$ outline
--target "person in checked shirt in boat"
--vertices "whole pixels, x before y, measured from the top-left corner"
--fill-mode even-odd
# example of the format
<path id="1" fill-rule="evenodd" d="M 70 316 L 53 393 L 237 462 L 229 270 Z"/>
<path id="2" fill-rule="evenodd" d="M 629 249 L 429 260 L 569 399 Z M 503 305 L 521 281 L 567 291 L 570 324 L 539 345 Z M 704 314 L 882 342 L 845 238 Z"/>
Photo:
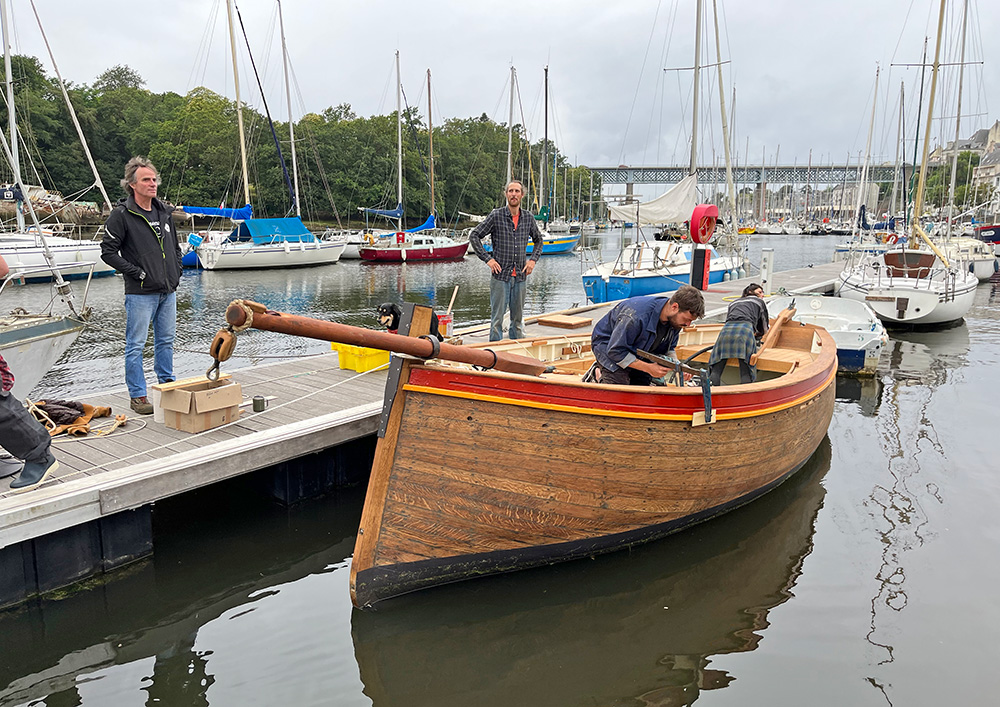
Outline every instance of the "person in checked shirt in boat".
<path id="1" fill-rule="evenodd" d="M 599 382 L 606 384 L 631 385 L 650 385 L 653 378 L 661 378 L 669 373 L 670 369 L 655 363 L 642 360 L 637 357 L 637 349 L 660 355 L 669 355 L 676 346 L 681 329 L 704 315 L 705 307 L 702 292 L 689 285 L 682 285 L 670 298 L 659 296 L 643 296 L 627 299 L 617 304 L 594 327 L 592 335 L 592 350 L 599 368 Z"/>
<path id="2" fill-rule="evenodd" d="M 750 364 L 750 358 L 755 353 L 759 341 L 769 329 L 769 317 L 767 307 L 763 300 L 763 289 L 760 284 L 752 283 L 743 290 L 741 297 L 729 304 L 725 324 L 711 352 L 709 369 L 711 385 L 720 385 L 723 372 L 729 359 L 738 359 L 742 384 L 756 382 L 756 367 Z"/>
<path id="3" fill-rule="evenodd" d="M 515 180 L 506 185 L 506 206 L 495 209 L 470 233 L 470 242 L 477 256 L 490 267 L 492 274 L 490 284 L 491 324 L 489 341 L 503 340 L 503 318 L 509 307 L 510 313 L 509 339 L 523 338 L 524 332 L 523 309 L 526 291 L 526 278 L 533 270 L 543 248 L 542 236 L 533 215 L 520 207 L 523 196 L 523 185 Z M 486 234 L 491 236 L 492 255 L 483 248 L 482 239 Z M 526 254 L 529 237 L 533 244 L 533 252 L 529 259 Z"/>
<path id="4" fill-rule="evenodd" d="M 46 477 L 58 468 L 59 463 L 50 452 L 51 438 L 46 428 L 37 421 L 11 393 L 15 378 L 4 359 L 0 355 L 0 445 L 13 456 L 25 462 L 19 476 L 9 484 L 14 493 L 29 491 L 45 481 Z M 8 267 L 4 259 L 0 256 L 0 282 L 7 275 Z M 16 461 L 10 471 L 2 476 L 16 473 L 17 465 Z M 0 473 L 11 465 L 0 466 Z"/>

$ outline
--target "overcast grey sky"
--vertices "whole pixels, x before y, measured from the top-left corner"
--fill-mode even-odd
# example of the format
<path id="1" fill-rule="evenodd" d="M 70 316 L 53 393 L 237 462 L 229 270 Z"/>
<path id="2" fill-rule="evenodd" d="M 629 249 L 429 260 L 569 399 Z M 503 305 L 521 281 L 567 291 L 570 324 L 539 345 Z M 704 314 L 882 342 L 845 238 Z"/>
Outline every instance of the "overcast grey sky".
<path id="1" fill-rule="evenodd" d="M 283 0 L 285 30 L 298 96 L 291 101 L 296 116 L 346 102 L 361 116 L 394 110 L 393 54 L 400 50 L 405 96 L 426 117 L 426 70 L 433 71 L 433 121 L 483 114 L 506 123 L 508 110 L 507 85 L 511 64 L 517 67 L 520 103 L 532 139 L 542 138 L 542 67 L 550 66 L 550 135 L 574 162 L 590 165 L 688 164 L 692 71 L 663 71 L 693 66 L 694 0 L 510 0 L 505 3 L 446 0 L 366 0 L 359 2 Z M 906 133 L 915 131 L 919 69 L 897 65 L 919 64 L 925 36 L 929 36 L 932 57 L 939 4 L 936 0 L 767 0 L 718 0 L 727 108 L 735 97 L 733 139 L 739 162 L 807 162 L 842 162 L 865 148 L 877 64 L 881 69 L 872 152 L 876 159 L 894 159 L 901 82 L 906 83 Z M 184 93 L 200 84 L 232 98 L 233 89 L 223 0 L 175 0 L 159 3 L 34 0 L 65 79 L 88 84 L 109 67 L 125 63 L 140 72 L 150 90 Z M 1000 118 L 985 98 L 1000 85 L 997 49 L 999 3 L 970 0 L 966 60 L 985 63 L 966 66 L 962 137 Z M 242 0 L 238 3 L 275 118 L 286 120 L 275 0 Z M 715 68 L 703 71 L 699 163 L 723 159 Z M 39 56 L 49 66 L 28 0 L 12 1 L 15 51 Z M 944 61 L 957 62 L 963 3 L 949 0 Z M 958 67 L 944 69 L 938 101 L 945 115 L 954 116 Z M 705 0 L 707 22 L 702 50 L 706 62 L 715 62 L 711 0 Z M 954 121 L 936 121 L 933 139 L 953 139 Z M 260 108 L 258 93 L 243 74 L 243 100 Z"/>

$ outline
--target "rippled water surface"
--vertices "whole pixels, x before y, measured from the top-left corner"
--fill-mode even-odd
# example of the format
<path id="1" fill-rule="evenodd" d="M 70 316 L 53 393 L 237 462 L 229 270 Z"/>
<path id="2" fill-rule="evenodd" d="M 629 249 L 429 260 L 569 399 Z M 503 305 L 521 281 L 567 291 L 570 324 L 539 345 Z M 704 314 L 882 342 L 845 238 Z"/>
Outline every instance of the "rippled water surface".
<path id="1" fill-rule="evenodd" d="M 352 611 L 346 587 L 363 488 L 287 510 L 271 506 L 244 480 L 155 507 L 156 555 L 102 583 L 0 615 L 0 704 L 5 705 L 566 705 L 897 705 L 995 705 L 996 635 L 999 629 L 1000 482 L 993 459 L 992 413 L 1000 396 L 1000 300 L 986 284 L 964 324 L 944 331 L 893 333 L 875 380 L 838 379 L 838 399 L 829 434 L 805 469 L 765 498 L 714 521 L 630 552 L 453 585 L 382 603 L 379 612 Z M 343 322 L 369 323 L 375 304 L 401 298 L 446 308 L 457 283 L 456 323 L 488 319 L 485 267 L 471 257 L 460 263 L 412 266 L 372 266 L 354 262 L 290 273 L 196 273 L 185 276 L 181 289 L 181 376 L 207 368 L 203 350 L 230 300 L 241 296 Z M 121 385 L 121 332 L 121 282 L 96 282 L 91 295 L 103 332 L 91 331 L 45 386 L 82 392 Z M 529 312 L 552 311 L 583 300 L 578 256 L 543 258 L 529 288 Z M 753 248 L 774 247 L 779 269 L 829 261 L 833 241 L 819 237 L 766 236 L 754 240 Z M 237 366 L 270 356 L 322 351 L 325 345 L 256 335 L 239 342 Z M 17 296 L 44 296 L 44 287 Z"/>

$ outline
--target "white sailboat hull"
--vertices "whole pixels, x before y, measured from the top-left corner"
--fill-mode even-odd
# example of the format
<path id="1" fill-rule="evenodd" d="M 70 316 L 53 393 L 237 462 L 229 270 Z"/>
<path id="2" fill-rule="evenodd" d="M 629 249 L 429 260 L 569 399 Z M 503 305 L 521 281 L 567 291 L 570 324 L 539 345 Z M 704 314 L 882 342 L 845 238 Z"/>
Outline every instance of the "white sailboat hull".
<path id="1" fill-rule="evenodd" d="M 65 279 L 89 277 L 92 267 L 94 276 L 114 275 L 114 269 L 101 260 L 101 245 L 99 241 L 84 241 L 62 237 L 46 236 L 46 242 L 54 259 L 54 263 L 60 270 Z M 5 233 L 0 235 L 0 254 L 7 263 L 12 273 L 22 269 L 35 271 L 26 280 L 31 282 L 52 280 L 52 276 L 41 245 L 36 242 L 36 238 L 29 234 Z"/>
<path id="2" fill-rule="evenodd" d="M 15 377 L 15 382 L 12 392 L 15 397 L 21 400 L 28 396 L 45 375 L 74 342 L 84 328 L 84 323 L 69 317 L 33 315 L 24 317 L 0 317 L 0 354 L 8 364 Z"/>
<path id="3" fill-rule="evenodd" d="M 889 324 L 926 325 L 944 324 L 960 320 L 966 315 L 972 306 L 978 281 L 970 272 L 955 272 L 953 283 L 946 286 L 944 282 L 928 283 L 918 280 L 907 282 L 908 278 L 885 278 L 881 282 L 863 278 L 855 273 L 841 275 L 840 297 L 866 303 L 882 321 Z"/>
<path id="4" fill-rule="evenodd" d="M 230 242 L 203 245 L 195 248 L 203 268 L 210 270 L 285 268 L 315 266 L 336 263 L 341 257 L 346 247 L 346 243 L 332 243 L 318 240 L 313 242 L 286 242 L 270 244 L 261 244 Z"/>

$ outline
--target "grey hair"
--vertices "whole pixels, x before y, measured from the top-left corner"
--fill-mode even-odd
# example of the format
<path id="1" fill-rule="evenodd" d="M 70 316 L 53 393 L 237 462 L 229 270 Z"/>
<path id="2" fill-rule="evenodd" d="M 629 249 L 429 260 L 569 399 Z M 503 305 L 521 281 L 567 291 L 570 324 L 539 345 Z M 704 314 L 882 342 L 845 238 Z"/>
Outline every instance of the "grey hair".
<path id="1" fill-rule="evenodd" d="M 157 176 L 157 184 L 160 184 L 158 171 L 150 160 L 141 156 L 135 156 L 126 163 L 124 170 L 124 177 L 119 184 L 130 194 L 134 193 L 132 186 L 136 181 L 135 176 L 138 169 L 144 167 L 152 170 Z"/>

